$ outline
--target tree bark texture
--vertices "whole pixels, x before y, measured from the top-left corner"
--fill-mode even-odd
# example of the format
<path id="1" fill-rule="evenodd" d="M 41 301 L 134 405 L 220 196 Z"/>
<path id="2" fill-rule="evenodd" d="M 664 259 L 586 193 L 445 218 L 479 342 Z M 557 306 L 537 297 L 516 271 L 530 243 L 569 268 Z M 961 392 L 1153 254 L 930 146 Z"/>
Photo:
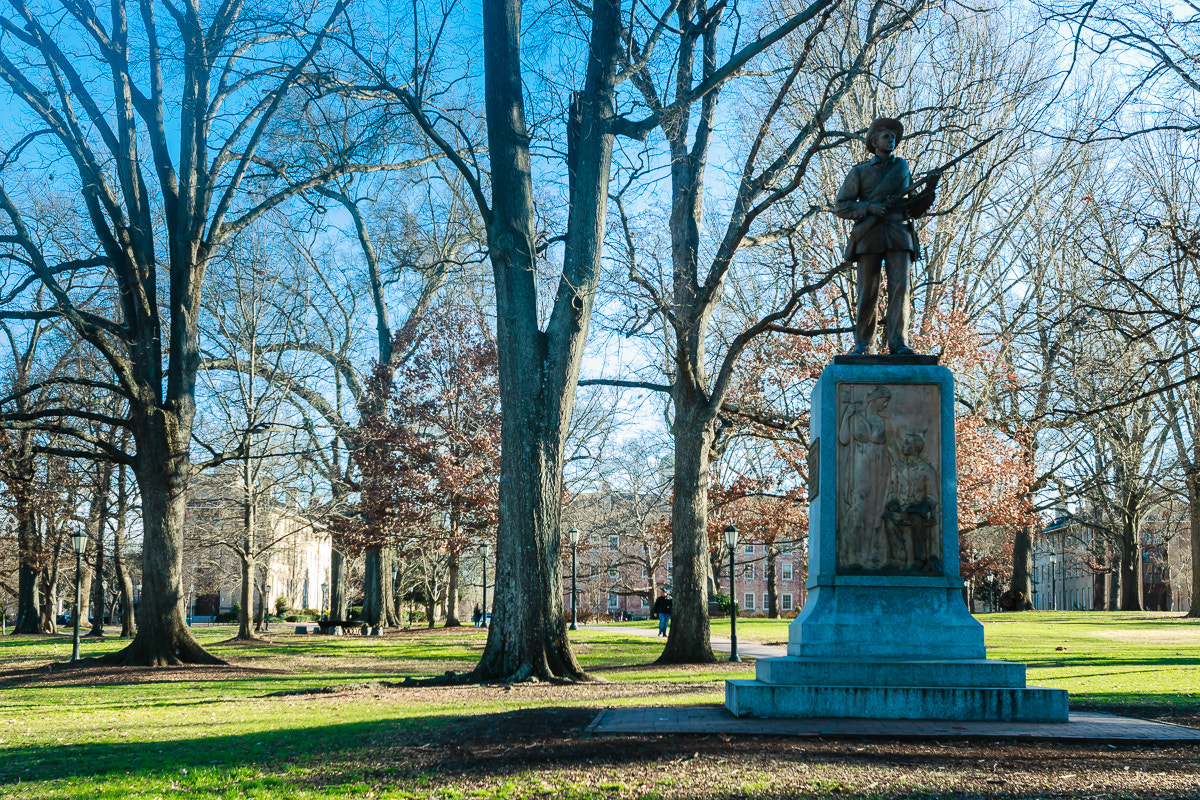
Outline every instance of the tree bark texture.
<path id="1" fill-rule="evenodd" d="M 1120 611 L 1143 611 L 1142 592 L 1142 556 L 1139 520 L 1137 516 L 1138 512 L 1136 505 L 1127 504 L 1123 514 L 1121 537 L 1120 582 Z"/>
<path id="2" fill-rule="evenodd" d="M 1200 598 L 1197 593 L 1200 588 L 1200 442 L 1197 442 L 1194 460 L 1185 473 L 1185 485 L 1188 499 L 1191 564 L 1191 581 L 1190 604 L 1187 614 L 1188 618 L 1200 618 Z"/>
<path id="3" fill-rule="evenodd" d="M 126 564 L 124 551 L 125 529 L 125 521 L 127 509 L 124 468 L 122 467 L 118 475 L 119 480 L 116 525 L 114 533 L 113 552 L 114 572 L 121 594 L 122 621 L 120 637 L 134 637 L 136 628 L 133 583 Z"/>
<path id="4" fill-rule="evenodd" d="M 59 552 L 55 551 L 47 560 L 40 571 L 39 578 L 43 590 L 40 595 L 40 618 L 39 627 L 41 632 L 51 634 L 57 633 L 56 607 L 57 609 L 59 567 L 58 560 Z M 79 609 L 73 609 L 73 613 L 77 613 Z"/>
<path id="5" fill-rule="evenodd" d="M 1016 532 L 1014 537 L 1012 582 L 1010 588 L 1014 592 L 1023 594 L 1024 599 L 1021 606 L 1015 610 L 1032 610 L 1034 606 L 1032 600 L 1033 557 L 1034 537 L 1032 526 L 1024 526 Z"/>
<path id="6" fill-rule="evenodd" d="M 399 627 L 401 623 L 396 608 L 392 574 L 392 566 L 394 562 L 394 552 L 389 548 L 376 546 L 366 549 L 363 586 L 364 596 L 361 620 L 373 628 L 392 627 Z"/>
<path id="7" fill-rule="evenodd" d="M 457 616 L 457 605 L 459 589 L 460 557 L 456 551 L 449 555 L 448 570 L 448 583 L 445 604 L 446 617 L 444 627 L 459 627 L 461 623 Z"/>
<path id="8" fill-rule="evenodd" d="M 99 637 L 104 635 L 104 620 L 107 601 L 105 587 L 105 531 L 109 514 L 109 503 L 112 480 L 113 467 L 111 463 L 99 465 L 100 474 L 96 486 L 95 499 L 90 510 L 88 522 L 93 534 L 91 538 L 94 549 L 92 598 L 93 616 L 92 628 L 90 635 Z"/>
<path id="9" fill-rule="evenodd" d="M 528 136 L 524 117 L 520 35 L 522 6 L 520 0 L 483 0 L 483 19 L 486 113 L 493 205 L 487 217 L 488 243 L 497 292 L 497 337 L 503 424 L 493 615 L 485 651 L 473 675 L 482 679 L 584 678 L 566 635 L 561 568 L 561 495 L 564 446 L 599 272 L 607 206 L 620 10 L 619 0 L 599 0 L 593 4 L 591 38 L 583 91 L 578 95 L 580 136 L 568 160 L 573 165 L 563 270 L 545 332 L 539 328 L 533 197 Z"/>
<path id="10" fill-rule="evenodd" d="M 241 573 L 239 624 L 237 639 L 255 639 L 253 623 L 255 617 L 254 612 L 255 608 L 254 599 L 255 592 L 254 579 L 256 571 L 255 559 L 249 554 L 253 551 L 248 550 L 244 553 L 241 553 L 239 558 Z"/>
<path id="11" fill-rule="evenodd" d="M 711 634 L 708 613 L 707 583 L 709 575 L 709 549 L 707 533 L 708 490 L 711 446 L 714 433 L 711 414 L 697 403 L 681 403 L 678 397 L 685 383 L 676 379 L 676 415 L 673 429 L 675 464 L 672 506 L 673 586 L 672 622 L 666 645 L 657 663 L 709 663 L 715 661 L 710 641 Z"/>
<path id="12" fill-rule="evenodd" d="M 41 541 L 37 534 L 37 522 L 33 506 L 26 494 L 17 492 L 15 513 L 17 526 L 18 546 L 18 595 L 17 612 L 13 632 L 35 634 L 41 631 L 40 619 L 38 582 L 39 577 L 38 556 L 41 550 Z"/>
<path id="13" fill-rule="evenodd" d="M 336 620 L 346 620 L 350 607 L 347 561 L 345 553 L 345 544 L 334 536 L 331 547 L 330 602 L 329 614 L 330 618 Z"/>
<path id="14" fill-rule="evenodd" d="M 776 560 L 776 551 L 774 545 L 768 545 L 766 559 L 767 583 L 767 605 L 768 617 L 774 619 L 779 618 L 778 597 L 778 580 L 776 572 L 777 567 Z"/>
<path id="15" fill-rule="evenodd" d="M 168 438 L 169 415 L 147 412 L 148 429 L 139 436 L 139 465 L 134 469 L 139 485 L 143 510 L 143 565 L 139 623 L 134 639 L 125 649 L 100 659 L 106 663 L 134 666 L 163 666 L 184 664 L 225 664 L 222 660 L 208 653 L 195 639 L 185 621 L 185 599 L 182 593 L 182 551 L 187 479 L 190 469 L 187 456 L 191 425 L 186 425 L 187 435 Z M 142 449 L 157 439 L 167 451 L 143 455 Z M 156 468 L 161 464 L 169 465 L 165 472 Z"/>

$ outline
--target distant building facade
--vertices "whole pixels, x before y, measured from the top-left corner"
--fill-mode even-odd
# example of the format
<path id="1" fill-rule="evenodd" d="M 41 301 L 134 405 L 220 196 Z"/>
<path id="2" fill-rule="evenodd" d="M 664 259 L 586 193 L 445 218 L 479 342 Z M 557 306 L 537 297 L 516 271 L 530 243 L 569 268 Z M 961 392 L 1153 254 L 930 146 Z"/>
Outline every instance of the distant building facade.
<path id="1" fill-rule="evenodd" d="M 645 545 L 638 537 L 607 533 L 580 547 L 578 558 L 578 606 L 580 615 L 588 619 L 644 619 L 649 617 L 656 590 L 664 588 L 673 595 L 672 552 L 666 551 L 653 575 L 645 564 Z M 759 542 L 739 542 L 735 559 L 737 573 L 736 590 L 739 614 L 745 616 L 764 616 L 768 613 L 771 567 L 767 544 Z M 794 616 L 803 605 L 805 598 L 803 578 L 806 571 L 805 550 L 786 544 L 773 544 L 777 608 L 781 616 Z M 723 548 L 716 576 L 718 593 L 729 594 L 728 551 Z M 568 548 L 564 572 L 564 606 L 569 617 L 571 606 L 571 556 Z"/>
<path id="2" fill-rule="evenodd" d="M 1033 572 L 1033 604 L 1037 610 L 1088 611 L 1117 607 L 1116 565 L 1119 561 L 1119 552 L 1110 538 L 1071 517 L 1063 515 L 1058 517 L 1042 531 L 1035 542 Z M 1190 551 L 1186 514 L 1165 505 L 1148 513 L 1142 523 L 1141 582 L 1142 605 L 1145 610 L 1186 612 L 1190 610 L 1192 593 Z"/>
<path id="3" fill-rule="evenodd" d="M 242 570 L 240 557 L 226 544 L 240 545 L 244 536 L 244 507 L 238 487 L 224 479 L 228 476 L 206 474 L 194 482 L 190 490 L 184 532 L 183 584 L 189 616 L 204 621 L 231 610 L 241 599 Z M 266 548 L 255 560 L 255 611 L 266 605 L 274 612 L 281 597 L 289 609 L 310 609 L 320 611 L 328 607 L 328 589 L 332 550 L 332 537 L 326 528 L 295 509 L 282 504 L 268 501 L 260 503 L 256 515 L 256 548 Z"/>

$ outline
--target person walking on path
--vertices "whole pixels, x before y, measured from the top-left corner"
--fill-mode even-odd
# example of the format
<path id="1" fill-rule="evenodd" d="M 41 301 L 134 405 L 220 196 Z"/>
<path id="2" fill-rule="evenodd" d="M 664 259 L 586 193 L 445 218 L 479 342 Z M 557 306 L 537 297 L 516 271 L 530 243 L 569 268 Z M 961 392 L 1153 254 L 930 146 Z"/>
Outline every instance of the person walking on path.
<path id="1" fill-rule="evenodd" d="M 477 603 L 474 608 L 472 616 L 472 620 L 475 627 L 480 627 L 481 622 L 483 615 L 480 605 Z"/>
<path id="2" fill-rule="evenodd" d="M 672 606 L 672 601 L 667 595 L 665 589 L 661 589 L 660 593 L 653 606 L 652 613 L 658 617 L 659 623 L 659 637 L 666 637 L 669 624 Z"/>

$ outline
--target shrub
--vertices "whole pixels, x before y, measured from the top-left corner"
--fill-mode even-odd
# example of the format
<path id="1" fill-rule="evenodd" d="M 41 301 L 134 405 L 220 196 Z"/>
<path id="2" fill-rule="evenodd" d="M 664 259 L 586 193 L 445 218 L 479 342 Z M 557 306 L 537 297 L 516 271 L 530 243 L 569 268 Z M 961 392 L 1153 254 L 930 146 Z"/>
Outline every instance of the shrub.
<path id="1" fill-rule="evenodd" d="M 286 598 L 282 596 L 278 596 L 275 602 L 275 614 L 281 617 L 285 616 L 289 610 L 289 606 Z"/>
<path id="2" fill-rule="evenodd" d="M 737 605 L 732 603 L 730 595 L 717 593 L 713 595 L 722 614 L 729 615 L 731 612 L 731 608 Z"/>

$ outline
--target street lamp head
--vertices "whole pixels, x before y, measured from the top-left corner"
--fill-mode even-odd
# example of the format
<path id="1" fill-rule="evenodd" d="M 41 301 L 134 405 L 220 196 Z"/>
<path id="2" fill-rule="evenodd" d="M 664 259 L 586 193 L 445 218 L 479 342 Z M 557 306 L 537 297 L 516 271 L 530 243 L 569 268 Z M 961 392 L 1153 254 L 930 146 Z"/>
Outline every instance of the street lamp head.
<path id="1" fill-rule="evenodd" d="M 731 550 L 737 546 L 738 538 L 738 529 L 733 525 L 731 524 L 725 527 L 724 531 L 726 543 Z"/>
<path id="2" fill-rule="evenodd" d="M 321 584 L 321 588 L 323 593 L 328 591 L 329 585 L 328 583 L 324 582 Z"/>
<path id="3" fill-rule="evenodd" d="M 478 549 L 481 557 L 486 559 L 488 552 L 488 544 L 486 541 L 480 543 Z"/>
<path id="4" fill-rule="evenodd" d="M 569 540 L 572 546 L 576 546 L 578 544 L 579 536 L 579 532 L 577 528 L 571 527 L 568 532 Z"/>
<path id="5" fill-rule="evenodd" d="M 1050 552 L 1049 559 L 1052 566 L 1057 563 L 1057 554 L 1054 552 Z"/>
<path id="6" fill-rule="evenodd" d="M 81 526 L 74 528 L 71 534 L 71 539 L 73 551 L 78 555 L 85 553 L 88 537 L 86 530 Z"/>

